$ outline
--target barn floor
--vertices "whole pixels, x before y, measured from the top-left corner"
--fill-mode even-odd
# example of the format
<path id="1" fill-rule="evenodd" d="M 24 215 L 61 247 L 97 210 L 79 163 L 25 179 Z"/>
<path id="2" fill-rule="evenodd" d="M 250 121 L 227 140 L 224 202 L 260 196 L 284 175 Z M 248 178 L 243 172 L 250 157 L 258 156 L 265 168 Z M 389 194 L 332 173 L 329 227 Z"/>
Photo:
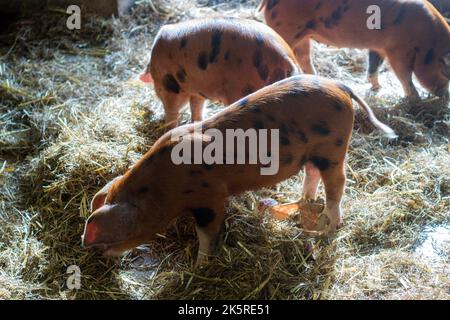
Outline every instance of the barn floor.
<path id="1" fill-rule="evenodd" d="M 108 180 L 122 173 L 145 153 L 162 132 L 162 108 L 152 89 L 139 83 L 136 78 L 145 67 L 154 35 L 163 23 L 197 17 L 226 14 L 231 16 L 254 17 L 257 1 L 157 1 L 141 0 L 130 15 L 115 19 L 100 19 L 83 15 L 82 30 L 74 32 L 65 29 L 65 14 L 54 10 L 19 21 L 13 30 L 0 34 L 0 299 L 286 299 L 448 299 L 450 295 L 450 111 L 448 106 L 422 92 L 423 102 L 412 105 L 402 100 L 402 91 L 396 77 L 385 67 L 381 75 L 382 91 L 374 93 L 365 79 L 365 53 L 357 50 L 340 50 L 316 44 L 314 60 L 320 74 L 343 81 L 364 96 L 382 120 L 390 124 L 400 136 L 396 141 L 388 141 L 378 135 L 359 112 L 348 158 L 348 179 L 344 203 L 344 226 L 332 240 L 320 241 L 304 237 L 296 226 L 288 222 L 278 222 L 254 210 L 259 198 L 271 197 L 285 203 L 298 198 L 303 173 L 270 189 L 247 193 L 230 201 L 224 244 L 218 257 L 199 270 L 193 269 L 192 262 L 197 245 L 191 218 L 183 217 L 153 244 L 140 247 L 119 260 L 109 260 L 82 248 L 80 238 L 91 198 Z M 67 266 L 78 265 L 82 274 L 80 290 L 70 290 L 67 286 Z M 219 106 L 211 106 L 207 112 L 214 113 Z"/>

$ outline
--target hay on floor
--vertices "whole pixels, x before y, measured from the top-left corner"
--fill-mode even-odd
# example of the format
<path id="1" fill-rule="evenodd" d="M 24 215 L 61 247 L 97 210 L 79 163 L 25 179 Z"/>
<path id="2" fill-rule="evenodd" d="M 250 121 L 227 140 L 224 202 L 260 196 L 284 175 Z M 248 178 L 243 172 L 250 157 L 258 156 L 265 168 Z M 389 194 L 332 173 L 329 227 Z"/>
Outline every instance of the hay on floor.
<path id="1" fill-rule="evenodd" d="M 338 49 L 316 44 L 314 58 L 320 74 L 343 81 L 364 96 L 380 118 L 398 131 L 399 139 L 391 142 L 379 136 L 361 113 L 357 113 L 354 135 L 348 157 L 348 179 L 343 208 L 345 225 L 335 237 L 325 241 L 306 238 L 293 223 L 276 221 L 255 209 L 259 199 L 271 197 L 281 202 L 298 200 L 302 178 L 302 173 L 272 188 L 248 193 L 231 199 L 228 209 L 227 228 L 219 255 L 203 268 L 195 270 L 192 266 L 197 244 L 191 217 L 182 217 L 160 238 L 147 246 L 142 246 L 118 260 L 109 260 L 82 248 L 80 239 L 90 200 L 97 190 L 112 178 L 122 173 L 145 153 L 162 133 L 162 108 L 152 89 L 135 81 L 148 60 L 150 46 L 157 31 L 164 23 L 217 14 L 261 19 L 254 11 L 259 1 L 139 1 L 129 16 L 108 19 L 85 15 L 82 30 L 73 32 L 65 28 L 65 14 L 53 10 L 21 20 L 0 36 L 0 299 L 31 298 L 96 299 L 100 298 L 195 299 L 374 299 L 379 298 L 446 299 L 450 290 L 448 260 L 449 246 L 440 247 L 440 259 L 427 260 L 415 251 L 420 242 L 425 226 L 449 224 L 450 189 L 449 108 L 431 97 L 416 105 L 401 100 L 401 87 L 388 68 L 381 73 L 382 91 L 372 93 L 364 75 L 365 52 L 357 50 Z M 79 266 L 82 273 L 81 290 L 68 290 L 66 283 L 70 264 Z M 208 111 L 214 113 L 217 105 Z"/>

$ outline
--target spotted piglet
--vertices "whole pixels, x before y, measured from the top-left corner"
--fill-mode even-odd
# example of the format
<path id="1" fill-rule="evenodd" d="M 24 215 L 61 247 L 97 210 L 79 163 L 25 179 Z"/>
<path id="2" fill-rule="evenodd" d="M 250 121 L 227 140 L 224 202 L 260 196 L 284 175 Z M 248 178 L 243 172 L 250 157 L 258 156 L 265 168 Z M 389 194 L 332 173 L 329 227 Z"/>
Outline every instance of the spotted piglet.
<path id="1" fill-rule="evenodd" d="M 326 196 L 325 212 L 330 222 L 320 235 L 332 234 L 341 222 L 340 205 L 345 183 L 345 158 L 352 132 L 354 116 L 352 98 L 366 111 L 371 122 L 391 138 L 395 136 L 391 129 L 377 120 L 369 106 L 348 87 L 324 78 L 307 75 L 302 75 L 286 79 L 264 88 L 244 98 L 205 121 L 178 127 L 168 132 L 159 139 L 143 158 L 122 176 L 111 182 L 96 194 L 92 202 L 92 215 L 87 219 L 83 239 L 84 247 L 99 246 L 109 255 L 117 255 L 129 249 L 152 240 L 157 233 L 163 233 L 173 219 L 184 214 L 191 213 L 195 219 L 199 243 L 198 263 L 206 256 L 212 254 L 220 230 L 224 222 L 225 205 L 228 198 L 246 191 L 274 185 L 296 174 L 305 166 L 306 174 L 302 195 L 303 199 L 315 199 L 319 180 L 323 180 Z M 189 153 L 180 152 L 180 146 L 201 146 L 200 161 L 195 160 L 199 152 Z M 214 161 L 207 160 L 207 149 L 217 142 L 219 146 L 214 153 Z M 234 145 L 237 132 L 245 134 L 245 138 Z M 188 157 L 180 163 L 180 153 Z"/>
<path id="2" fill-rule="evenodd" d="M 263 0 L 261 4 L 267 24 L 280 34 L 294 50 L 303 71 L 311 74 L 315 73 L 310 56 L 310 39 L 333 46 L 366 49 L 370 49 L 368 77 L 374 88 L 379 88 L 378 71 L 386 56 L 393 70 L 402 84 L 405 95 L 416 100 L 419 96 L 411 78 L 414 73 L 422 86 L 435 95 L 448 98 L 448 85 L 450 77 L 450 28 L 438 11 L 427 0 Z M 377 25 L 377 17 L 380 23 Z"/>
<path id="3" fill-rule="evenodd" d="M 297 73 L 299 69 L 293 52 L 283 39 L 270 28 L 263 24 L 252 20 L 229 18 L 216 18 L 195 20 L 163 26 L 157 35 L 153 47 L 150 61 L 145 72 L 140 79 L 145 82 L 153 82 L 157 96 L 161 99 L 164 106 L 166 121 L 169 127 L 177 126 L 180 109 L 190 101 L 192 121 L 201 121 L 204 102 L 208 99 L 228 105 L 261 88 Z"/>

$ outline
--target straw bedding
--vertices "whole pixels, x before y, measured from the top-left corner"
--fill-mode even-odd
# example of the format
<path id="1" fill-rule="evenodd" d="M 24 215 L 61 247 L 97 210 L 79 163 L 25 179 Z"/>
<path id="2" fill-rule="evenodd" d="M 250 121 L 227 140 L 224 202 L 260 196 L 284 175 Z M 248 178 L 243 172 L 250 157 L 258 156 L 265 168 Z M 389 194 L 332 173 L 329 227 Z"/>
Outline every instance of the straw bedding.
<path id="1" fill-rule="evenodd" d="M 259 199 L 270 197 L 284 203 L 298 199 L 303 173 L 271 188 L 247 193 L 231 199 L 228 207 L 227 228 L 219 255 L 203 268 L 195 270 L 192 265 L 197 244 L 191 217 L 182 217 L 153 243 L 138 248 L 120 259 L 108 260 L 95 253 L 82 248 L 80 238 L 91 198 L 107 181 L 122 173 L 142 156 L 162 133 L 162 108 L 152 89 L 135 80 L 148 61 L 150 46 L 159 27 L 165 23 L 203 16 L 226 15 L 254 18 L 258 1 L 138 1 L 129 16 L 108 19 L 85 15 L 81 30 L 73 32 L 65 28 L 65 13 L 50 8 L 44 13 L 20 20 L 0 36 L 0 299 L 125 299 L 379 299 L 447 299 L 450 291 L 448 243 L 437 248 L 440 257 L 428 260 L 417 252 L 426 226 L 449 225 L 450 181 L 449 108 L 437 99 L 424 97 L 424 101 L 413 105 L 402 100 L 400 85 L 388 68 L 383 70 L 380 81 L 385 87 L 377 94 L 372 93 L 365 77 L 365 52 L 315 45 L 315 63 L 322 75 L 340 79 L 365 97 L 380 118 L 391 125 L 399 135 L 399 140 L 389 142 L 374 131 L 362 113 L 358 112 L 348 160 L 348 179 L 343 207 L 345 224 L 335 237 L 327 240 L 305 238 L 293 223 L 276 221 L 255 209 Z M 81 290 L 68 290 L 66 268 L 78 264 L 82 273 Z M 208 111 L 212 115 L 220 106 L 212 105 Z"/>

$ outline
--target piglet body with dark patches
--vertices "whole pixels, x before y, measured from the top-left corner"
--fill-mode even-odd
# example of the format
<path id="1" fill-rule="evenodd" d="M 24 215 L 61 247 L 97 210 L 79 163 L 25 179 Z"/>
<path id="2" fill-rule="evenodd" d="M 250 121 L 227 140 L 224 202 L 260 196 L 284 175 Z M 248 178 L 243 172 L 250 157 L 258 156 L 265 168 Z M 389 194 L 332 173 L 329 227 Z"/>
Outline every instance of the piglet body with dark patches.
<path id="1" fill-rule="evenodd" d="M 183 214 L 192 214 L 195 219 L 199 243 L 198 263 L 206 255 L 211 254 L 224 220 L 225 206 L 228 198 L 246 191 L 274 185 L 296 174 L 305 166 L 306 174 L 302 196 L 306 199 L 315 199 L 319 179 L 323 180 L 326 193 L 326 211 L 331 224 L 323 234 L 333 233 L 341 221 L 340 204 L 345 182 L 344 162 L 353 128 L 354 111 L 351 99 L 356 100 L 368 114 L 372 123 L 390 136 L 394 135 L 391 129 L 378 121 L 369 107 L 346 86 L 320 77 L 306 75 L 289 78 L 266 87 L 235 103 L 226 109 L 205 121 L 176 128 L 163 135 L 143 158 L 122 176 L 111 182 L 98 193 L 92 202 L 92 214 L 87 221 L 83 238 L 85 246 L 100 246 L 110 254 L 116 254 L 152 240 L 157 233 L 163 233 L 173 219 Z M 263 175 L 261 170 L 268 167 L 260 161 L 251 165 L 248 160 L 253 152 L 249 143 L 244 146 L 245 164 L 225 164 L 216 162 L 212 164 L 173 164 L 173 153 L 182 141 L 201 144 L 205 149 L 212 143 L 207 134 L 201 134 L 208 129 L 214 129 L 225 137 L 227 129 L 279 130 L 279 153 L 270 155 L 280 166 L 271 175 Z M 270 151 L 274 142 L 270 136 L 269 140 L 265 140 Z M 222 157 L 227 155 L 225 147 Z"/>
<path id="2" fill-rule="evenodd" d="M 294 53 L 283 39 L 270 28 L 263 24 L 251 20 L 218 18 L 194 20 L 162 27 L 155 39 L 149 64 L 146 73 L 140 78 L 147 82 L 153 79 L 156 92 L 164 105 L 167 123 L 172 127 L 177 125 L 179 111 L 186 103 L 190 102 L 193 121 L 202 121 L 202 110 L 205 99 L 218 101 L 228 105 L 253 92 L 267 85 L 295 74 L 299 71 Z"/>
<path id="3" fill-rule="evenodd" d="M 426 0 L 282 0 L 278 1 L 262 0 L 261 7 L 264 11 L 266 23 L 281 35 L 293 49 L 304 72 L 314 74 L 315 72 L 310 56 L 310 39 L 333 46 L 366 49 L 370 50 L 369 60 L 368 77 L 374 88 L 379 88 L 378 75 L 378 70 L 384 59 L 388 58 L 391 66 L 401 83 L 406 96 L 414 99 L 418 99 L 418 93 L 412 81 L 412 77 L 414 73 L 422 86 L 435 95 L 448 98 L 448 86 L 450 70 L 450 29 L 446 21 L 434 7 Z M 376 6 L 380 7 L 381 23 L 380 28 L 368 28 L 368 22 L 373 13 L 368 13 L 369 6 Z"/>

